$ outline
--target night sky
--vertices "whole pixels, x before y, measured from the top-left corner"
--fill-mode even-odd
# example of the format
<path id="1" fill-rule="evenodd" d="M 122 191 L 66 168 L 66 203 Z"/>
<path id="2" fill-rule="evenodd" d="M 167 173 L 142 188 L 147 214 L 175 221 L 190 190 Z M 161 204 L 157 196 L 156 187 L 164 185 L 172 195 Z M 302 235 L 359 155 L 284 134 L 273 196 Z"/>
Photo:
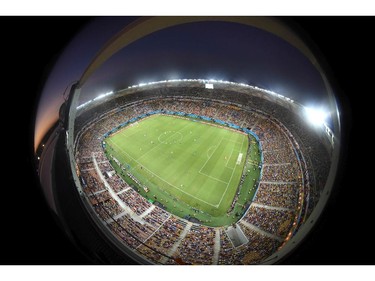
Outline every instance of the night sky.
<path id="1" fill-rule="evenodd" d="M 254 85 L 271 90 L 298 101 L 303 104 L 311 104 L 324 105 L 326 101 L 325 89 L 320 75 L 305 56 L 297 49 L 275 35 L 256 28 L 235 23 L 219 22 L 200 22 L 174 26 L 149 35 L 125 47 L 105 62 L 88 80 L 82 87 L 80 104 L 103 93 L 124 88 L 130 85 L 168 79 L 187 78 L 218 79 Z M 137 18 L 123 17 L 107 18 L 94 18 L 71 43 L 61 55 L 44 88 L 37 117 L 35 145 L 37 145 L 43 134 L 56 119 L 59 106 L 62 101 L 62 94 L 68 85 L 79 79 L 85 69 L 103 44 L 126 25 Z"/>
<path id="2" fill-rule="evenodd" d="M 92 77 L 82 92 L 82 101 L 90 99 L 101 93 L 135 84 L 168 79 L 181 78 L 199 78 L 231 81 L 257 85 L 264 88 L 272 90 L 295 99 L 299 98 L 303 101 L 321 98 L 324 90 L 320 76 L 308 60 L 296 49 L 274 35 L 259 29 L 240 24 L 223 22 L 202 22 L 185 24 L 165 29 L 147 36 L 131 44 L 109 59 Z"/>
<path id="3" fill-rule="evenodd" d="M 67 85 L 78 78 L 98 50 L 112 35 L 99 32 L 105 26 L 112 27 L 115 33 L 123 27 L 123 22 L 130 18 L 100 19 L 91 23 L 98 28 L 91 30 L 83 30 L 79 33 L 79 28 L 91 22 L 91 18 L 71 17 L 2 17 L 0 21 L 4 40 L 0 47 L 3 52 L 2 70 L 2 109 L 3 158 L 4 166 L 0 209 L 4 219 L 0 236 L 5 245 L 0 256 L 0 264 L 86 264 L 90 262 L 69 240 L 54 219 L 43 196 L 33 164 L 34 156 L 32 149 L 34 134 L 34 120 L 39 96 L 43 89 L 62 94 Z M 336 190 L 316 227 L 303 244 L 282 264 L 297 265 L 375 265 L 375 248 L 374 237 L 371 227 L 374 212 L 373 177 L 373 139 L 371 135 L 373 124 L 373 103 L 369 101 L 374 92 L 372 82 L 374 78 L 372 69 L 375 64 L 375 45 L 372 39 L 375 17 L 299 17 L 293 19 L 308 33 L 324 55 L 330 68 L 342 109 L 341 113 L 345 126 L 343 148 L 344 153 L 343 164 Z M 70 59 L 60 66 L 59 73 L 70 76 L 57 83 L 44 84 L 45 79 L 52 73 L 52 66 L 63 61 L 61 54 L 65 48 L 65 57 Z M 92 41 L 85 45 L 73 44 L 66 48 L 72 37 L 78 34 L 86 34 Z M 316 269 L 311 267 L 306 272 L 305 278 Z M 82 69 L 67 68 L 70 65 L 80 65 Z M 56 69 L 55 82 L 60 77 Z M 70 58 L 68 50 L 75 55 Z M 230 75 L 227 80 L 236 78 Z M 95 45 L 96 40 L 101 41 Z"/>

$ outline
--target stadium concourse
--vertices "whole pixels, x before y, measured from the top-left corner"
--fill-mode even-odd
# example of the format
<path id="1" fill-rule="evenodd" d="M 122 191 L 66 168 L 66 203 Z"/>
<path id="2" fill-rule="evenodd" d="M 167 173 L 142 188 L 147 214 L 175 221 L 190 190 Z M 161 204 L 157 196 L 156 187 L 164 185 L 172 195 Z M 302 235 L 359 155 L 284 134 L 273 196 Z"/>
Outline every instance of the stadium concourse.
<path id="1" fill-rule="evenodd" d="M 104 228 L 123 244 L 125 250 L 135 252 L 153 263 L 160 264 L 262 264 L 285 245 L 307 219 L 318 200 L 326 179 L 329 165 L 329 160 L 324 146 L 314 133 L 308 131 L 303 121 L 290 110 L 268 98 L 267 94 L 257 89 L 228 85 L 205 88 L 201 81 L 175 83 L 159 83 L 144 87 L 130 87 L 98 102 L 79 109 L 75 126 L 76 134 L 75 151 L 77 167 L 75 172 L 80 176 L 82 186 L 79 190 L 83 199 L 92 209 Z M 259 137 L 263 155 L 262 171 L 255 196 L 242 217 L 234 225 L 215 227 L 207 226 L 172 214 L 142 196 L 115 171 L 103 150 L 102 141 L 103 135 L 119 125 L 141 115 L 161 109 L 195 114 L 227 121 L 249 129 Z"/>

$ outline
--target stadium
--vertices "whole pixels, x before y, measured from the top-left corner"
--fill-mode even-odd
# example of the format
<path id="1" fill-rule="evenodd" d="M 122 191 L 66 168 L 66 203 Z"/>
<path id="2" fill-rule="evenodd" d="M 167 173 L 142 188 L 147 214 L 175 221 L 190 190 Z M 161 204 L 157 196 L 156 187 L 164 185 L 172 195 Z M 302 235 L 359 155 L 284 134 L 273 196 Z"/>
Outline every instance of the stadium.
<path id="1" fill-rule="evenodd" d="M 325 130 L 320 135 L 304 120 L 304 107 L 283 96 L 252 86 L 222 81 L 191 79 L 158 82 L 133 86 L 91 101 L 79 107 L 76 122 L 75 160 L 77 164 L 76 171 L 81 183 L 80 194 L 103 229 L 121 242 L 125 251 L 131 251 L 156 264 L 257 264 L 267 261 L 285 245 L 309 216 L 319 199 L 328 175 L 333 142 Z M 203 160 L 198 162 L 198 168 L 184 178 L 187 171 L 187 155 L 195 151 L 194 143 L 203 141 L 205 132 L 210 135 L 216 133 L 220 135 L 209 138 L 207 143 L 201 143 L 199 152 Z M 223 166 L 230 176 L 218 178 L 223 174 Z M 188 183 L 189 187 L 177 186 L 179 182 Z M 200 130 L 197 135 L 191 130 Z M 223 146 L 223 139 L 229 146 Z M 183 142 L 182 151 L 178 150 Z"/>
<path id="2" fill-rule="evenodd" d="M 311 90 L 313 98 L 322 98 L 326 106 L 325 112 L 304 102 L 305 88 L 297 95 L 282 94 L 259 83 L 241 83 L 237 80 L 210 79 L 200 76 L 182 79 L 156 79 L 146 83 L 129 83 L 141 79 L 135 65 L 127 70 L 128 76 L 116 73 L 116 78 L 121 80 L 121 86 L 110 85 L 112 90 L 103 91 L 92 81 L 100 81 L 112 71 L 114 66 L 125 67 L 116 56 L 111 67 L 101 66 L 123 47 L 127 60 L 134 54 L 140 54 L 139 65 L 143 66 L 142 46 L 154 46 L 147 40 L 127 55 L 125 47 L 157 30 L 197 22 L 206 27 L 208 35 L 220 28 L 228 28 L 227 32 L 236 31 L 240 26 L 215 23 L 211 28 L 205 24 L 210 18 L 177 17 L 173 18 L 154 17 L 141 19 L 127 26 L 109 41 L 90 63 L 79 79 L 64 87 L 64 100 L 59 109 L 57 122 L 48 131 L 36 149 L 36 166 L 42 188 L 50 208 L 71 241 L 95 263 L 116 264 L 213 265 L 244 265 L 280 263 L 301 244 L 319 219 L 331 193 L 337 170 L 340 151 L 340 124 L 338 111 L 330 84 L 311 50 L 288 28 L 273 19 L 233 18 L 219 18 L 214 20 L 252 26 L 281 35 L 290 46 L 255 31 L 243 50 L 247 56 L 248 48 L 256 41 L 251 38 L 263 38 L 267 48 L 270 42 L 278 42 L 275 60 L 281 63 L 281 70 L 285 70 L 284 59 L 278 60 L 281 46 L 288 55 L 297 48 L 296 60 L 303 63 L 290 67 L 293 73 L 306 82 L 314 74 L 313 82 L 319 85 Z M 189 40 L 183 41 L 182 46 L 175 46 L 172 34 L 185 39 L 185 35 L 199 34 L 194 26 L 180 35 L 180 29 L 168 34 L 165 45 L 160 44 L 161 53 L 150 54 L 145 65 L 147 70 L 151 68 L 148 62 L 155 60 L 164 65 L 164 54 L 172 55 L 175 48 L 190 52 Z M 268 71 L 277 65 L 272 63 L 269 69 L 263 68 L 263 60 L 269 61 L 269 52 L 264 52 L 259 69 L 247 63 L 254 76 L 260 73 L 274 83 Z M 206 49 L 191 65 L 198 68 L 205 67 Z M 208 41 L 206 34 L 201 34 L 204 47 Z M 243 35 L 246 30 L 238 33 L 238 39 L 243 42 Z M 225 65 L 230 69 L 233 62 L 230 58 Z M 227 55 L 236 57 L 235 48 Z M 234 71 L 243 71 L 242 67 L 236 67 Z M 182 56 L 177 51 L 176 61 Z"/>

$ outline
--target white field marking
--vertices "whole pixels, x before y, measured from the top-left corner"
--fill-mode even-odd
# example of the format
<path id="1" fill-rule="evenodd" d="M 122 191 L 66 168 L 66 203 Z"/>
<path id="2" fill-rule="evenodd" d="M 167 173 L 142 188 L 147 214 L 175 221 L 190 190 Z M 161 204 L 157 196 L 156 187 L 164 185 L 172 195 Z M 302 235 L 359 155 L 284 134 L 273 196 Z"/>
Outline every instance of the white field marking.
<path id="1" fill-rule="evenodd" d="M 230 139 L 226 138 L 224 139 L 228 142 L 232 142 L 235 143 L 240 144 L 243 142 L 235 140 L 228 138 Z"/>
<path id="2" fill-rule="evenodd" d="M 215 153 L 217 149 L 220 145 L 223 139 L 224 138 L 222 138 L 219 143 L 216 147 L 214 151 L 204 164 L 199 171 L 200 174 L 201 172 L 201 171 L 205 166 L 214 154 Z"/>
<path id="3" fill-rule="evenodd" d="M 111 137 L 115 135 L 119 135 L 124 138 L 125 138 L 125 139 L 130 137 L 140 132 L 137 130 L 134 132 L 130 134 L 126 135 L 124 135 L 126 131 L 132 127 L 133 126 L 127 126 L 120 129 L 109 137 Z M 138 127 L 137 125 L 136 127 Z"/>
<path id="4" fill-rule="evenodd" d="M 226 167 L 230 169 L 234 169 L 236 167 L 228 167 L 228 164 L 230 160 L 234 150 L 235 146 L 233 146 L 232 149 L 231 153 L 228 159 L 227 158 L 227 162 L 225 166 Z M 226 141 L 231 142 L 237 144 L 241 144 L 241 148 L 242 147 L 242 143 L 239 141 L 235 141 L 231 139 L 225 139 Z M 236 152 L 240 153 L 241 152 L 236 150 Z"/>
<path id="5" fill-rule="evenodd" d="M 133 159 L 134 161 L 138 163 L 138 165 L 142 165 L 143 168 L 158 178 L 162 181 L 166 183 L 172 187 L 191 197 L 209 205 L 213 207 L 215 207 L 218 205 L 214 205 L 193 195 L 175 186 L 162 178 L 147 168 L 141 163 L 139 162 L 122 149 L 115 143 L 112 141 L 111 141 L 117 148 L 121 150 L 121 152 L 125 154 L 129 157 Z"/>
<path id="6" fill-rule="evenodd" d="M 237 165 L 232 166 L 234 167 L 227 166 L 229 160 L 231 159 L 229 159 L 227 162 L 227 164 L 225 166 L 226 168 L 231 169 L 235 169 L 235 166 Z M 235 150 L 235 153 L 237 153 L 241 154 L 241 151 L 239 150 Z M 232 157 L 232 154 L 231 155 Z"/>
<path id="7" fill-rule="evenodd" d="M 201 172 L 202 168 L 201 169 L 199 172 L 199 173 L 212 179 L 223 183 L 226 184 L 228 184 L 228 182 L 222 180 L 211 176 L 205 173 Z M 226 164 L 225 167 L 232 170 L 232 172 L 234 168 L 235 170 L 235 167 L 228 167 L 227 165 L 231 157 L 234 150 L 234 146 L 233 145 L 232 150 L 230 156 L 228 159 Z M 230 141 L 234 143 L 241 143 L 241 142 L 234 141 L 229 139 L 225 139 L 229 142 Z M 216 146 L 213 146 L 208 149 L 207 154 L 208 155 L 208 151 L 213 147 L 214 147 Z M 211 156 L 209 156 L 207 157 L 211 158 L 214 153 L 212 153 Z M 235 151 L 239 153 L 241 151 Z M 241 145 L 242 148 L 242 143 Z M 216 147 L 217 148 L 217 145 Z"/>
<path id="8" fill-rule="evenodd" d="M 225 184 L 228 184 L 228 182 L 226 182 L 220 179 L 216 178 L 204 173 L 200 172 L 199 173 L 214 180 L 221 182 Z"/>
<path id="9" fill-rule="evenodd" d="M 216 146 L 212 146 L 208 148 L 207 153 L 206 153 L 208 158 L 210 158 L 212 155 L 213 154 L 209 155 L 209 151 L 213 148 L 216 148 Z"/>
<path id="10" fill-rule="evenodd" d="M 235 146 L 232 146 L 232 150 L 230 156 L 229 156 L 225 166 L 226 167 L 231 168 L 229 167 L 228 167 L 228 163 L 233 153 L 234 147 Z M 231 169 L 233 169 L 232 167 Z"/>
<path id="11" fill-rule="evenodd" d="M 165 144 L 170 144 L 172 143 L 167 143 L 167 141 L 166 140 L 162 141 L 160 139 L 161 136 L 165 135 L 165 133 L 169 133 L 174 132 L 173 134 L 167 137 L 167 139 L 168 139 L 176 134 L 179 134 L 180 135 L 180 139 L 177 141 L 174 142 L 178 142 L 182 140 L 183 139 L 183 135 L 178 131 L 177 132 L 175 131 L 165 131 L 164 134 L 162 133 L 159 135 L 158 140 L 160 143 Z"/>
<path id="12" fill-rule="evenodd" d="M 126 132 L 125 131 L 133 127 L 137 127 L 136 128 L 140 126 L 140 124 L 137 120 L 137 122 L 133 123 L 130 124 L 124 127 L 123 127 L 114 133 L 109 137 L 111 137 L 118 134 L 125 138 L 128 138 L 138 133 L 140 132 L 136 130 L 134 133 L 127 135 L 122 135 Z M 147 116 L 143 118 L 140 122 L 150 118 L 153 116 Z"/>
<path id="13" fill-rule="evenodd" d="M 137 160 L 139 160 L 149 153 L 151 151 L 157 148 L 161 145 L 165 143 L 161 143 L 159 140 L 160 143 L 154 146 L 152 147 L 154 148 L 152 148 L 139 157 L 138 158 Z M 186 124 L 180 129 L 176 131 L 170 136 L 166 138 L 166 140 L 170 138 L 176 134 L 179 133 L 182 135 L 179 131 L 183 130 L 187 125 L 191 125 L 188 123 Z"/>
<path id="14" fill-rule="evenodd" d="M 244 135 L 248 136 L 247 135 L 247 133 L 240 131 L 236 129 L 231 128 L 222 126 L 217 124 L 210 123 L 203 121 L 201 121 L 201 120 L 197 122 L 210 126 L 217 127 L 230 131 L 234 132 Z M 183 119 L 188 119 L 186 118 L 181 118 Z M 178 117 L 180 118 L 182 117 Z"/>
<path id="15" fill-rule="evenodd" d="M 235 168 L 233 170 L 230 178 L 226 188 L 219 202 L 216 206 L 216 208 L 218 208 L 222 201 L 228 189 L 230 183 L 232 179 L 234 172 L 235 171 L 237 166 L 235 166 Z M 242 139 L 241 149 L 242 151 L 242 148 L 244 141 L 245 138 Z"/>
<path id="16" fill-rule="evenodd" d="M 126 154 L 130 157 L 137 162 L 137 161 L 138 160 L 142 158 L 151 151 L 155 149 L 160 145 L 163 143 L 160 143 L 154 146 L 149 150 L 139 157 L 138 158 L 137 160 L 136 159 L 132 157 L 127 153 Z M 168 139 L 177 133 L 179 133 L 179 131 L 183 129 L 188 125 L 190 124 L 188 122 L 187 124 L 183 126 L 180 130 L 176 131 L 175 133 L 168 137 L 167 137 L 166 141 Z M 112 139 L 110 139 L 112 143 L 116 144 L 115 143 Z M 115 145 L 121 149 L 117 144 Z M 136 133 L 132 134 L 133 135 Z M 126 137 L 125 135 L 124 137 Z M 138 134 L 138 131 L 137 132 Z"/>
<path id="17" fill-rule="evenodd" d="M 241 163 L 243 155 L 243 153 L 239 153 L 237 160 L 236 165 L 239 165 Z"/>

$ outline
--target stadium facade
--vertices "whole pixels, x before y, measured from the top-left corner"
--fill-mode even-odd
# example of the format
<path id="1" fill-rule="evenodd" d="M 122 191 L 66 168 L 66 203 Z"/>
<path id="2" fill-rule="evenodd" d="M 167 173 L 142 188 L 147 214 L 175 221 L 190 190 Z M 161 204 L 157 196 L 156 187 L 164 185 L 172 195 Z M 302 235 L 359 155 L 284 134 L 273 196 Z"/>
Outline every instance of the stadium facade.
<path id="1" fill-rule="evenodd" d="M 37 151 L 38 173 L 49 205 L 69 237 L 94 263 L 121 264 L 137 263 L 148 264 L 271 264 L 280 262 L 303 241 L 320 216 L 330 196 L 335 179 L 340 155 L 340 117 L 331 86 L 322 67 L 310 48 L 302 40 L 299 35 L 287 26 L 272 18 L 230 17 L 207 18 L 203 17 L 153 17 L 141 19 L 125 28 L 110 40 L 91 62 L 77 83 L 72 86 L 69 97 L 60 109 L 60 120 Z M 232 225 L 212 226 L 173 214 L 156 200 L 152 202 L 140 195 L 139 190 L 117 171 L 105 151 L 105 141 L 104 136 L 123 124 L 131 124 L 152 112 L 181 112 L 220 121 L 225 126 L 232 126 L 254 133 L 261 148 L 260 176 L 255 185 L 255 195 Z M 278 35 L 305 55 L 320 74 L 325 87 L 332 119 L 331 127 L 323 122 L 313 127 L 306 119 L 306 107 L 289 98 L 273 92 L 249 85 L 223 81 L 195 79 L 169 80 L 131 86 L 123 90 L 105 93 L 80 105 L 79 101 L 82 87 L 94 71 L 105 61 L 122 48 L 141 38 L 164 28 L 186 23 L 213 20 L 232 22 L 253 26 Z"/>
<path id="2" fill-rule="evenodd" d="M 64 204 L 55 206 L 58 214 L 63 213 L 68 224 L 73 226 L 71 235 L 74 241 L 74 232 L 87 233 L 86 247 L 91 249 L 99 261 L 118 264 L 125 263 L 128 256 L 138 263 L 165 264 L 266 264 L 278 262 L 300 243 L 322 210 L 318 205 L 323 196 L 329 196 L 330 190 L 326 185 L 330 170 L 332 150 L 336 140 L 325 124 L 318 128 L 310 126 L 304 117 L 304 107 L 291 99 L 266 90 L 243 84 L 221 81 L 194 79 L 183 79 L 157 82 L 134 86 L 108 94 L 79 107 L 74 122 L 73 146 L 74 158 L 69 160 L 67 148 L 55 150 L 55 157 L 66 160 L 55 162 L 53 178 L 71 178 L 71 185 L 60 185 L 58 180 L 54 186 L 54 197 L 64 198 L 71 203 L 69 207 Z M 167 108 L 190 111 L 214 118 L 220 116 L 223 120 L 255 132 L 259 137 L 264 158 L 261 177 L 257 186 L 257 193 L 241 218 L 233 226 L 211 227 L 173 215 L 156 204 L 149 202 L 126 183 L 119 175 L 112 173 L 112 177 L 102 177 L 114 170 L 103 153 L 102 138 L 106 132 L 124 122 L 148 112 Z M 64 133 L 56 142 L 69 142 L 69 133 Z M 65 174 L 59 165 L 69 165 L 71 174 Z M 58 130 L 66 130 L 67 115 Z M 73 217 L 79 211 L 87 216 Z"/>

